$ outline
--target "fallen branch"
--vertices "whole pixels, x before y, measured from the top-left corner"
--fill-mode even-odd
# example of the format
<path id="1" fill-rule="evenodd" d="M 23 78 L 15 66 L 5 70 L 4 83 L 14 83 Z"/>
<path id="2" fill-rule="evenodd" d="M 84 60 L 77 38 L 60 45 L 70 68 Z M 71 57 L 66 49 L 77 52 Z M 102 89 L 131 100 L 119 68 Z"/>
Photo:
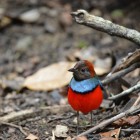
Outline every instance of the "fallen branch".
<path id="1" fill-rule="evenodd" d="M 77 10 L 76 12 L 72 12 L 71 14 L 74 18 L 76 22 L 80 24 L 85 25 L 92 28 L 109 34 L 113 36 L 116 36 L 124 38 L 129 40 L 139 45 L 140 45 L 140 34 L 139 32 L 135 30 L 129 29 L 125 27 L 115 24 L 108 20 L 106 20 L 100 17 L 92 15 L 90 15 L 87 11 L 83 10 Z"/>
<path id="2" fill-rule="evenodd" d="M 16 112 L 13 112 L 9 114 L 2 117 L 0 117 L 0 124 L 3 122 L 11 122 L 15 120 L 17 121 L 18 120 L 23 120 L 28 118 L 31 117 L 37 116 L 37 114 L 46 114 L 50 113 L 65 112 L 63 111 L 67 112 L 71 110 L 71 107 L 68 105 L 55 105 L 57 106 L 42 107 L 38 109 L 29 109 Z"/>
<path id="3" fill-rule="evenodd" d="M 0 124 L 4 122 L 4 123 L 11 122 L 17 120 L 15 121 L 20 120 L 24 120 L 28 118 L 33 117 L 31 118 L 38 116 L 36 115 L 40 114 L 38 115 L 45 114 L 46 117 L 46 114 L 52 114 L 50 113 L 54 114 L 53 113 L 57 114 L 59 111 L 59 113 L 62 112 L 68 112 L 74 110 L 69 106 L 71 105 L 56 105 L 54 106 L 42 107 L 38 109 L 34 109 L 33 107 L 33 109 L 29 109 L 23 110 L 16 112 L 12 112 L 2 117 L 0 117 Z"/>
<path id="4" fill-rule="evenodd" d="M 126 68 L 135 63 L 136 63 L 140 62 L 140 49 L 138 49 L 132 53 L 129 53 L 126 57 L 122 59 L 121 63 L 117 66 L 115 67 L 111 73 L 115 73 L 116 72 Z"/>
<path id="5" fill-rule="evenodd" d="M 134 107 L 138 105 L 139 103 L 140 105 L 140 94 L 135 102 L 132 107 Z"/>
<path id="6" fill-rule="evenodd" d="M 140 96 L 139 96 L 131 108 L 131 109 L 134 108 L 136 107 L 134 106 L 138 106 L 136 105 L 140 104 Z M 132 115 L 136 114 L 140 112 L 140 109 L 136 111 L 131 114 Z"/>
<path id="7" fill-rule="evenodd" d="M 136 131 L 140 132 L 140 129 L 133 129 L 129 128 L 127 129 L 121 129 L 121 131 L 130 132 L 138 132 Z"/>
<path id="8" fill-rule="evenodd" d="M 102 84 L 105 85 L 111 82 L 111 81 L 115 81 L 114 80 L 119 78 L 134 70 L 137 68 L 140 68 L 140 62 L 138 63 L 136 63 L 132 65 L 127 68 L 120 71 L 112 74 L 112 75 L 106 77 L 105 80 L 102 81 Z"/>
<path id="9" fill-rule="evenodd" d="M 108 99 L 113 100 L 115 100 L 121 97 L 129 94 L 132 93 L 132 92 L 140 89 L 140 84 L 138 84 L 122 92 L 121 93 L 114 96 L 108 98 Z"/>
<path id="10" fill-rule="evenodd" d="M 95 131 L 96 131 L 105 127 L 115 121 L 123 117 L 127 116 L 133 112 L 139 109 L 140 109 L 140 105 L 136 106 L 134 107 L 136 108 L 131 108 L 128 110 L 113 117 L 109 119 L 102 122 L 96 126 L 91 128 L 88 130 L 82 133 L 77 136 L 76 137 L 76 138 L 73 138 L 73 140 L 77 138 L 77 137 L 83 136 Z"/>
<path id="11" fill-rule="evenodd" d="M 14 124 L 5 122 L 1 122 L 0 125 L 6 125 L 19 129 L 21 133 L 25 135 L 26 137 L 27 135 L 27 134 L 23 129 L 22 127 Z"/>

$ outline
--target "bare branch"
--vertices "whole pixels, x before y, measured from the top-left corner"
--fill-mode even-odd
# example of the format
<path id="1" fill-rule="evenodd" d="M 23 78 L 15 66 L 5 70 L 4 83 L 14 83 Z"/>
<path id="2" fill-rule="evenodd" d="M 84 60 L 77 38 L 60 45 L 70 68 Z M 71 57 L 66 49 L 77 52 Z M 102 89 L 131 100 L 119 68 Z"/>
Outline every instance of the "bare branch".
<path id="1" fill-rule="evenodd" d="M 73 138 L 73 140 L 77 138 L 78 137 L 86 135 L 92 132 L 96 131 L 105 127 L 115 121 L 123 117 L 127 116 L 137 110 L 140 109 L 140 105 L 136 106 L 134 108 L 130 108 L 130 109 L 115 116 L 109 119 L 102 122 L 96 126 L 95 126 L 84 132 L 80 134 L 75 138 Z"/>
<path id="2" fill-rule="evenodd" d="M 64 112 L 64 111 L 66 112 L 71 110 L 71 107 L 68 105 L 58 105 L 54 106 L 42 107 L 36 110 L 34 109 L 29 109 L 23 110 L 16 112 L 12 112 L 9 114 L 2 117 L 0 117 L 0 123 L 5 122 L 10 122 L 16 120 L 16 121 L 20 119 L 25 119 L 29 117 L 33 117 L 37 115 L 38 114 L 42 114 L 40 113 L 44 114 L 44 113 L 46 114 L 51 113 Z"/>
<path id="3" fill-rule="evenodd" d="M 26 137 L 27 135 L 27 134 L 23 129 L 22 127 L 14 124 L 5 122 L 1 122 L 0 124 L 2 125 L 6 125 L 19 129 L 23 135 L 24 134 Z"/>
<path id="4" fill-rule="evenodd" d="M 137 106 L 140 103 L 140 95 L 138 97 L 134 104 L 133 104 L 133 106 L 132 106 L 133 107 L 133 106 Z M 140 93 L 139 93 L 140 94 Z"/>
<path id="5" fill-rule="evenodd" d="M 77 10 L 76 12 L 72 12 L 71 14 L 74 18 L 76 22 L 80 24 L 85 25 L 92 28 L 109 34 L 113 36 L 116 36 L 127 39 L 139 45 L 140 45 L 140 34 L 139 32 L 135 30 L 129 29 L 125 27 L 115 24 L 108 20 L 103 19 L 103 18 L 92 15 L 90 15 L 87 11 L 83 10 Z"/>
<path id="6" fill-rule="evenodd" d="M 136 63 L 127 68 L 120 71 L 112 74 L 111 76 L 107 76 L 105 79 L 105 80 L 102 81 L 102 84 L 105 85 L 111 82 L 111 81 L 115 81 L 114 80 L 119 78 L 134 70 L 135 69 L 140 67 L 140 62 L 138 63 Z"/>
<path id="7" fill-rule="evenodd" d="M 58 113 L 63 112 L 68 112 L 73 110 L 70 105 L 54 105 L 56 106 L 51 106 L 43 107 L 36 109 L 30 108 L 32 109 L 27 109 L 16 112 L 12 112 L 4 116 L 0 117 L 0 125 L 3 121 L 4 123 L 9 122 L 11 122 L 15 120 L 17 121 L 18 120 L 24 120 L 28 118 L 32 117 L 32 118 L 38 115 L 39 113 L 39 115 L 44 114 L 56 113 L 60 112 Z"/>
<path id="8" fill-rule="evenodd" d="M 121 70 L 126 68 L 135 63 L 140 62 L 140 49 L 137 49 L 135 52 L 131 53 L 128 54 L 127 57 L 123 58 L 121 63 L 117 66 L 115 67 L 111 73 L 113 73 Z"/>
<path id="9" fill-rule="evenodd" d="M 122 92 L 121 93 L 114 96 L 108 98 L 108 99 L 113 100 L 115 100 L 121 97 L 129 94 L 132 93 L 132 92 L 140 89 L 140 84 L 138 84 Z"/>

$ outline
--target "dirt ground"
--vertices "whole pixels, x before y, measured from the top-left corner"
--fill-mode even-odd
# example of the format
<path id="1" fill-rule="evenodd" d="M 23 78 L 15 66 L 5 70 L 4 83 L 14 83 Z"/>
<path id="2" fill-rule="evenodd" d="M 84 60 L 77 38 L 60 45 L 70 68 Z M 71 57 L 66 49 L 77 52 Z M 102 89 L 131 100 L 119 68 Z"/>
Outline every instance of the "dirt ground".
<path id="1" fill-rule="evenodd" d="M 0 3 L 0 117 L 1 117 L 14 111 L 19 111 L 32 108 L 35 109 L 46 106 L 52 106 L 52 111 L 54 106 L 55 105 L 59 105 L 63 102 L 67 105 L 66 98 L 67 92 L 66 87 L 50 91 L 32 91 L 28 89 L 18 90 L 19 83 L 15 82 L 15 79 L 21 81 L 26 77 L 32 74 L 41 68 L 50 64 L 61 61 L 75 61 L 81 59 L 75 56 L 73 52 L 79 51 L 90 48 L 95 49 L 101 52 L 100 57 L 106 57 L 109 55 L 113 60 L 112 67 L 122 58 L 126 56 L 127 54 L 136 50 L 139 46 L 127 40 L 105 34 L 87 27 L 76 24 L 72 19 L 69 12 L 79 9 L 84 9 L 94 14 L 124 26 L 138 30 L 140 29 L 140 21 L 139 10 L 140 12 L 139 2 L 130 1 L 122 0 L 124 1 L 116 0 L 100 1 L 96 0 L 92 1 L 88 0 L 54 0 L 50 1 L 40 0 L 31 0 L 27 1 L 23 0 L 1 0 Z M 27 133 L 31 133 L 36 136 L 41 140 L 45 140 L 52 139 L 53 131 L 57 125 L 64 125 L 69 128 L 68 135 L 72 137 L 76 135 L 76 125 L 75 120 L 76 116 L 74 111 L 66 108 L 66 109 L 54 111 L 37 113 L 36 114 L 25 119 L 22 118 L 12 121 L 12 123 L 22 127 Z M 17 128 L 4 124 L 0 126 L 0 140 L 23 140 L 27 137 Z M 112 115 L 115 115 L 120 109 L 124 107 L 124 102 L 117 105 L 113 108 L 105 109 L 101 108 L 93 112 L 94 115 L 93 120 L 93 126 Z M 86 115 L 80 114 L 80 126 L 79 133 L 84 131 L 89 128 L 90 115 Z M 126 133 L 125 131 L 120 134 L 120 139 L 129 140 L 136 140 L 140 139 L 140 131 Z M 131 74 L 125 77 L 130 84 L 134 85 L 139 78 L 139 76 L 134 77 L 132 72 Z M 38 11 L 28 18 L 22 18 L 22 13 L 27 12 L 34 9 Z M 98 131 L 94 135 L 89 133 L 88 139 L 93 140 L 101 139 Z M 133 127 L 140 129 L 140 125 L 136 123 Z M 104 128 L 101 132 L 107 131 L 111 126 L 108 128 Z M 100 77 L 102 79 L 107 75 L 105 74 Z M 61 137 L 55 139 L 67 139 Z M 5 81 L 3 85 L 2 81 Z M 124 126 L 124 128 L 128 126 Z"/>

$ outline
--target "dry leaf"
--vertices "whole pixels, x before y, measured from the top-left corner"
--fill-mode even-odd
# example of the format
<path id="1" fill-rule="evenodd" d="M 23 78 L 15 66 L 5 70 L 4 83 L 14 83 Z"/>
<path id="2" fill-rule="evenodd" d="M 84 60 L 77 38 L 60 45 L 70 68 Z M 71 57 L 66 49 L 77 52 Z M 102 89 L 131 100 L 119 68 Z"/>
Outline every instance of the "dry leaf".
<path id="1" fill-rule="evenodd" d="M 60 63 L 55 63 L 46 67 L 43 68 L 38 71 L 34 74 L 26 78 L 24 82 L 23 87 L 26 87 L 32 90 L 43 90 L 48 91 L 58 88 L 60 88 L 67 85 L 70 81 L 72 77 L 72 73 L 68 72 L 68 68 L 69 69 L 73 67 L 75 63 L 73 62 L 58 62 Z"/>
<path id="2" fill-rule="evenodd" d="M 76 140 L 86 140 L 88 139 L 84 136 L 80 136 L 82 137 L 77 137 Z"/>
<path id="3" fill-rule="evenodd" d="M 99 139 L 101 140 L 118 140 L 118 139 L 110 137 L 105 137 L 103 138 Z"/>
<path id="4" fill-rule="evenodd" d="M 69 130 L 67 126 L 59 125 L 57 125 L 54 131 L 54 135 L 57 137 L 67 137 L 69 135 L 66 134 L 68 131 Z"/>
<path id="5" fill-rule="evenodd" d="M 67 140 L 72 140 L 72 138 L 70 136 L 65 139 Z"/>
<path id="6" fill-rule="evenodd" d="M 32 134 L 29 134 L 28 137 L 25 138 L 25 140 L 38 140 L 40 139 L 36 136 Z"/>
<path id="7" fill-rule="evenodd" d="M 118 139 L 119 138 L 120 128 L 117 129 L 115 129 L 107 132 L 101 133 L 100 132 L 101 137 L 112 137 Z"/>
<path id="8" fill-rule="evenodd" d="M 140 122 L 140 114 L 133 116 L 126 117 L 128 118 L 125 117 L 114 122 L 113 124 L 121 126 L 124 125 L 133 125 Z"/>
<path id="9" fill-rule="evenodd" d="M 136 124 L 136 123 L 140 122 L 140 114 L 135 116 L 130 116 L 127 118 L 127 122 L 132 125 Z"/>

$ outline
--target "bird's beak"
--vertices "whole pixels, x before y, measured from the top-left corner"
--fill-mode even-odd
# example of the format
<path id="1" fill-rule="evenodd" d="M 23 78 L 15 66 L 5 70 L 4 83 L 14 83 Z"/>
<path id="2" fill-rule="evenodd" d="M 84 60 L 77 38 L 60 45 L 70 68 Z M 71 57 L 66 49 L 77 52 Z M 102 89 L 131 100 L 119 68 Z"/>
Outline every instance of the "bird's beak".
<path id="1" fill-rule="evenodd" d="M 75 72 L 76 69 L 72 68 L 67 71 L 71 72 Z"/>

